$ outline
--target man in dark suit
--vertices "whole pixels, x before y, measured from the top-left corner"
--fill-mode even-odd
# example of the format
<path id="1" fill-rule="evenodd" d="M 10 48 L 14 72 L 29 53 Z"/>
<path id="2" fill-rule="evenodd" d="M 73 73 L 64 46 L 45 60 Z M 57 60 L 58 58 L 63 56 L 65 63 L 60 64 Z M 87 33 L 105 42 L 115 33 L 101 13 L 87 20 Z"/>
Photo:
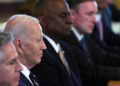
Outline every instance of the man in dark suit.
<path id="1" fill-rule="evenodd" d="M 15 38 L 14 42 L 16 49 L 18 53 L 18 57 L 20 60 L 22 64 L 23 70 L 21 71 L 20 80 L 20 85 L 18 86 L 39 86 L 39 84 L 36 77 L 35 76 L 30 70 L 32 68 L 37 64 L 40 63 L 42 56 L 43 53 L 42 53 L 45 48 L 46 50 L 46 47 L 43 40 L 42 33 L 42 29 L 40 25 L 39 26 L 39 22 L 36 18 L 26 15 L 14 15 L 16 16 L 12 16 L 8 21 L 5 27 L 5 32 L 10 32 L 14 34 L 14 38 Z"/>
<path id="2" fill-rule="evenodd" d="M 102 33 L 103 39 L 101 41 L 105 43 L 110 46 L 114 47 L 118 47 L 120 50 L 120 44 L 119 46 L 120 42 L 120 36 L 112 32 L 112 23 L 110 22 L 115 21 L 120 21 L 119 14 L 120 16 L 120 11 L 116 9 L 114 5 L 110 4 L 108 6 L 107 0 L 97 0 L 98 4 L 98 8 L 100 12 L 99 15 L 101 16 L 101 20 L 100 18 L 102 25 L 102 31 L 103 35 Z M 97 23 L 92 34 L 96 34 L 96 35 L 100 40 L 100 35 L 99 32 L 101 31 L 97 30 L 100 28 L 96 26 L 98 26 Z M 100 5 L 105 4 L 102 6 Z"/>
<path id="3" fill-rule="evenodd" d="M 119 68 L 120 70 L 119 65 L 120 67 L 119 63 L 120 59 L 119 56 L 115 55 L 109 54 L 104 50 L 103 50 L 93 42 L 90 35 L 88 34 L 91 34 L 96 20 L 95 16 L 97 11 L 97 3 L 93 0 L 68 0 L 68 3 L 71 8 L 70 9 L 70 13 L 71 17 L 73 20 L 72 29 L 72 33 L 67 37 L 64 40 L 69 44 L 73 51 L 74 55 L 75 55 L 78 62 L 78 65 L 81 73 L 83 86 L 107 86 L 107 81 L 110 80 L 118 80 L 120 76 L 119 77 L 119 73 L 120 75 Z M 115 66 L 117 67 L 114 67 Z"/>
<path id="4" fill-rule="evenodd" d="M 13 43 L 13 38 L 11 34 L 5 33 L 0 33 L 0 78 L 1 76 L 0 81 L 0 86 L 17 86 L 19 85 L 20 71 L 22 70 L 22 66 L 21 66 L 20 62 L 17 57 L 18 56 L 17 52 Z"/>
<path id="5" fill-rule="evenodd" d="M 36 75 L 38 79 L 41 84 L 41 86 L 81 86 L 81 83 L 78 69 L 77 68 L 77 64 L 74 57 L 73 56 L 71 52 L 71 51 L 66 43 L 61 41 L 65 36 L 69 34 L 71 30 L 70 29 L 71 23 L 72 23 L 69 12 L 67 8 L 66 3 L 65 4 L 64 0 L 39 0 L 36 5 L 35 12 L 35 16 L 39 19 L 43 29 L 44 35 L 44 40 L 47 47 L 47 52 L 44 52 L 43 58 L 41 64 L 38 65 L 32 70 Z"/>
<path id="6" fill-rule="evenodd" d="M 114 0 L 107 0 L 108 7 L 110 8 L 112 15 L 112 21 L 118 21 L 119 23 L 120 19 L 120 15 L 119 17 L 120 13 L 120 9 L 116 7 L 115 2 L 114 4 Z"/>
<path id="7" fill-rule="evenodd" d="M 105 50 L 111 52 L 109 53 L 113 53 L 115 54 L 120 55 L 120 54 L 119 54 L 120 48 L 114 46 L 110 46 L 112 45 L 106 43 L 105 41 L 106 39 L 110 39 L 111 41 L 114 40 L 114 44 L 117 40 L 119 41 L 119 36 L 118 36 L 114 34 L 114 35 L 113 37 L 113 33 L 111 29 L 111 19 L 113 15 L 113 12 L 112 14 L 111 10 L 107 4 L 107 1 L 105 0 L 97 0 L 98 6 L 98 10 L 97 15 L 96 22 L 95 26 L 91 35 L 92 36 L 92 40 L 100 47 Z M 119 42 L 116 42 L 117 43 L 119 44 Z M 113 43 L 112 41 L 111 43 Z"/>

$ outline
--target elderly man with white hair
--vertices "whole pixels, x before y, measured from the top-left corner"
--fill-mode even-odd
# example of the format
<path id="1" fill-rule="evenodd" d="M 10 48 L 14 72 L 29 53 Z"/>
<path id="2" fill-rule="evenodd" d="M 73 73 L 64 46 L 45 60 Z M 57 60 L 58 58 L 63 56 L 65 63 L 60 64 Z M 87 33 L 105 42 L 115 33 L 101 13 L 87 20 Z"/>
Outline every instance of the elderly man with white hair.
<path id="1" fill-rule="evenodd" d="M 10 32 L 14 34 L 14 38 L 15 38 L 14 42 L 16 49 L 18 53 L 18 57 L 22 64 L 23 70 L 21 71 L 20 82 L 20 86 L 39 86 L 39 84 L 35 76 L 36 75 L 32 75 L 34 74 L 30 72 L 30 69 L 34 67 L 35 65 L 40 63 L 43 53 L 43 50 L 47 49 L 46 48 L 45 44 L 44 43 L 42 33 L 42 29 L 40 25 L 38 20 L 36 18 L 26 15 L 14 15 L 16 16 L 12 16 L 8 21 L 5 28 L 5 32 Z"/>

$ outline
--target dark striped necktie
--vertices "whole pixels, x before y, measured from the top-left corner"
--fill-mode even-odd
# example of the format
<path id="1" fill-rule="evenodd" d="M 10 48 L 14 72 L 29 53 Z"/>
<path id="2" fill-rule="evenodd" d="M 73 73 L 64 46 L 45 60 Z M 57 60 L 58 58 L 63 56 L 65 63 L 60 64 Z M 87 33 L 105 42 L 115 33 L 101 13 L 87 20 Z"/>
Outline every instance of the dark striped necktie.
<path id="1" fill-rule="evenodd" d="M 35 75 L 34 75 L 31 71 L 29 76 L 31 80 L 34 85 L 35 86 L 39 86 L 38 81 Z"/>

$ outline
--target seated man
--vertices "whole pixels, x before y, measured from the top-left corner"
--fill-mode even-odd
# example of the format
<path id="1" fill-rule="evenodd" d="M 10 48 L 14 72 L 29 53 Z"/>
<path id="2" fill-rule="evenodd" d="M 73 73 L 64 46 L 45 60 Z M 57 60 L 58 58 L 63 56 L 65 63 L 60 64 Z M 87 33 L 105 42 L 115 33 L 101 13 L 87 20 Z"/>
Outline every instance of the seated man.
<path id="1" fill-rule="evenodd" d="M 19 84 L 20 72 L 22 69 L 22 68 L 19 61 L 17 55 L 18 57 L 18 55 L 15 48 L 13 44 L 12 36 L 10 34 L 4 33 L 0 33 L 0 86 L 18 86 Z"/>
<path id="2" fill-rule="evenodd" d="M 73 52 L 75 55 L 78 62 L 78 64 L 81 74 L 82 82 L 83 86 L 107 86 L 107 81 L 110 80 L 119 80 L 120 74 L 119 70 L 120 62 L 120 56 L 114 55 L 102 49 L 96 44 L 93 42 L 90 35 L 93 31 L 94 24 L 96 23 L 96 18 L 95 16 L 97 12 L 97 4 L 95 0 L 68 0 L 68 3 L 71 8 L 70 9 L 70 13 L 72 20 L 73 18 L 72 28 L 72 32 L 65 40 L 70 46 L 72 48 Z"/>
<path id="3" fill-rule="evenodd" d="M 46 48 L 46 47 L 43 40 L 42 33 L 42 29 L 40 25 L 38 20 L 37 19 L 27 15 L 16 15 L 14 16 L 8 20 L 7 24 L 6 25 L 5 30 L 6 32 L 10 32 L 14 34 L 14 38 L 15 38 L 14 42 L 16 49 L 18 53 L 18 57 L 20 60 L 22 64 L 23 68 L 22 72 L 21 70 L 20 82 L 20 86 L 39 86 L 39 84 L 36 77 L 33 77 L 33 73 L 31 73 L 30 69 L 34 67 L 35 65 L 40 63 L 41 61 L 42 56 L 44 48 L 45 50 Z"/>
<path id="4" fill-rule="evenodd" d="M 70 15 L 68 9 L 64 0 L 38 0 L 37 4 L 36 5 L 35 12 L 35 16 L 39 19 L 43 29 L 44 35 L 44 40 L 46 44 L 48 52 L 49 52 L 50 56 L 47 55 L 49 54 L 44 54 L 42 59 L 41 64 L 40 64 L 34 68 L 33 67 L 33 72 L 36 74 L 38 79 L 41 84 L 41 86 L 81 86 L 81 82 L 78 69 L 76 63 L 75 59 L 70 50 L 68 45 L 64 42 L 60 41 L 66 36 L 69 34 L 70 34 L 71 29 L 70 29 L 72 21 L 70 17 Z"/>
<path id="5" fill-rule="evenodd" d="M 119 18 L 120 12 L 119 10 L 115 10 L 117 9 L 111 4 L 108 5 L 107 0 L 96 0 L 98 4 L 98 10 L 100 11 L 99 15 L 100 17 L 99 21 L 101 21 L 101 25 L 97 23 L 96 24 L 95 28 L 94 26 L 94 30 L 92 34 L 95 38 L 94 34 L 95 36 L 96 34 L 96 38 L 97 37 L 104 43 L 108 45 L 114 47 L 118 47 L 116 48 L 120 49 L 120 44 L 119 46 L 120 42 L 120 36 L 112 32 L 112 25 L 111 25 L 112 23 L 110 22 L 115 21 L 120 21 L 120 16 Z"/>

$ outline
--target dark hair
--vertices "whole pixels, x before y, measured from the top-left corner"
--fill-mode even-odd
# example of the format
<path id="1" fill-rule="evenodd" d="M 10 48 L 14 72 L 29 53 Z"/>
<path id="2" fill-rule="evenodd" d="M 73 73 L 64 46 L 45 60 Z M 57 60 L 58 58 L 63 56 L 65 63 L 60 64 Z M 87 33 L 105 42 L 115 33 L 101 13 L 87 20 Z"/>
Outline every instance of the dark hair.
<path id="1" fill-rule="evenodd" d="M 75 8 L 78 4 L 88 1 L 97 1 L 95 0 L 66 0 L 70 8 Z"/>
<path id="2" fill-rule="evenodd" d="M 13 35 L 10 33 L 4 32 L 0 32 L 0 47 L 1 47 L 5 44 L 11 41 L 12 43 L 13 39 Z"/>

